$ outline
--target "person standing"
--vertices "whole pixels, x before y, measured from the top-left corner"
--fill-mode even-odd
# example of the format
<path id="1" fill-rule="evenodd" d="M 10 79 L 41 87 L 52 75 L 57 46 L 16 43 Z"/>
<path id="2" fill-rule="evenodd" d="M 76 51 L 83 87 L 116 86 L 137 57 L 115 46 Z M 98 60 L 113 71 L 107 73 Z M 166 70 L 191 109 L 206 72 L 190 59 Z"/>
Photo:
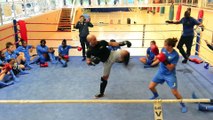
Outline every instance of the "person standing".
<path id="1" fill-rule="evenodd" d="M 89 47 L 89 43 L 88 43 L 86 38 L 89 33 L 89 27 L 93 27 L 93 25 L 90 21 L 89 19 L 84 19 L 86 18 L 82 15 L 81 14 L 80 19 L 75 26 L 76 29 L 79 29 L 79 33 L 80 41 L 82 49 L 82 57 L 83 57 L 82 61 L 85 61 L 86 59 L 86 54 L 85 50 L 87 46 L 87 48 Z"/>
<path id="2" fill-rule="evenodd" d="M 167 23 L 174 24 L 183 24 L 183 32 L 180 39 L 178 44 L 177 47 L 184 58 L 185 59 L 181 62 L 183 63 L 187 63 L 189 57 L 191 53 L 191 49 L 193 41 L 194 35 L 194 26 L 197 25 L 200 27 L 203 27 L 202 23 L 201 23 L 192 17 L 190 15 L 191 12 L 188 10 L 186 11 L 185 12 L 184 16 L 181 20 L 177 21 L 166 21 Z M 186 46 L 186 52 L 183 48 L 184 43 Z"/>

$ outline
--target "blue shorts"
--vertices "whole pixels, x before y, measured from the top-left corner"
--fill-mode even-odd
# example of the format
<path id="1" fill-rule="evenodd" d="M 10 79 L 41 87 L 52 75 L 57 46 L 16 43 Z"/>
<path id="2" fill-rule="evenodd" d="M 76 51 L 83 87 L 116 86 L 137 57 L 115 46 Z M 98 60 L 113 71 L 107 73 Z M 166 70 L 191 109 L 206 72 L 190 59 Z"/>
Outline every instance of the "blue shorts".
<path id="1" fill-rule="evenodd" d="M 146 61 L 146 65 L 151 65 L 153 62 L 154 61 L 147 58 Z"/>
<path id="2" fill-rule="evenodd" d="M 175 74 L 171 74 L 167 75 L 163 74 L 158 71 L 154 77 L 152 81 L 153 82 L 160 84 L 163 84 L 166 80 L 167 85 L 172 89 L 177 89 L 177 82 L 176 75 Z"/>

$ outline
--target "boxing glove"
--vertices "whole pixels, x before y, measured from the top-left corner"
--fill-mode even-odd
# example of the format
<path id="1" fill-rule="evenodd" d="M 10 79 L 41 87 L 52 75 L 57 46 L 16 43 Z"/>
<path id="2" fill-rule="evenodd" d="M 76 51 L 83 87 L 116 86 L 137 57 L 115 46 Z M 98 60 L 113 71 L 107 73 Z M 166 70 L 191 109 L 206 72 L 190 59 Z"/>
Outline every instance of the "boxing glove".
<path id="1" fill-rule="evenodd" d="M 152 52 L 156 55 L 160 54 L 159 53 L 159 50 L 157 46 L 155 45 L 151 45 L 151 52 Z"/>

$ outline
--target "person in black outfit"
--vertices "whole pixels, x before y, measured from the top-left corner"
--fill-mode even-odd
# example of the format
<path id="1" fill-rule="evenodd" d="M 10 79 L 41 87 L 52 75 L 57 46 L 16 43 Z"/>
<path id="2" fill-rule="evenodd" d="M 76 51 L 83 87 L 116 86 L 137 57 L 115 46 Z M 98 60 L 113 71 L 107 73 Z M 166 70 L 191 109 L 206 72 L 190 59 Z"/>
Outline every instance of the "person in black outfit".
<path id="1" fill-rule="evenodd" d="M 93 27 L 93 25 L 89 20 L 88 18 L 87 21 L 83 15 L 79 17 L 81 18 L 80 19 L 75 26 L 76 29 L 79 29 L 79 33 L 81 34 L 79 34 L 81 46 L 82 48 L 82 54 L 83 58 L 82 61 L 85 61 L 86 60 L 85 51 L 85 45 L 86 45 L 88 49 L 89 44 L 86 39 L 87 35 L 89 34 L 89 30 L 88 27 Z"/>
<path id="2" fill-rule="evenodd" d="M 201 23 L 192 17 L 190 16 L 190 12 L 191 13 L 189 9 L 186 12 L 185 10 L 184 16 L 181 20 L 177 21 L 166 21 L 167 23 L 174 24 L 182 24 L 183 26 L 183 32 L 179 41 L 177 47 L 184 58 L 185 59 L 181 62 L 183 63 L 187 63 L 188 60 L 190 55 L 191 55 L 191 49 L 193 41 L 194 35 L 194 26 L 196 25 L 200 27 L 203 27 L 202 23 Z M 183 45 L 187 46 L 186 47 L 186 52 L 183 48 Z"/>
<path id="3" fill-rule="evenodd" d="M 130 54 L 127 50 L 110 51 L 107 47 L 108 46 L 122 46 L 127 45 L 127 47 L 131 47 L 131 43 L 129 41 L 119 42 L 108 42 L 104 40 L 98 41 L 97 42 L 96 36 L 90 34 L 90 35 L 87 36 L 87 39 L 90 45 L 90 46 L 87 52 L 87 59 L 86 61 L 88 65 L 94 65 L 100 63 L 98 62 L 103 62 L 104 69 L 103 74 L 103 75 L 101 78 L 100 89 L 100 93 L 94 96 L 97 98 L 103 97 L 104 95 L 105 89 L 107 85 L 107 81 L 109 77 L 110 71 L 113 64 L 113 63 L 117 62 L 121 63 L 120 62 L 124 63 L 125 66 L 127 66 L 129 62 Z"/>

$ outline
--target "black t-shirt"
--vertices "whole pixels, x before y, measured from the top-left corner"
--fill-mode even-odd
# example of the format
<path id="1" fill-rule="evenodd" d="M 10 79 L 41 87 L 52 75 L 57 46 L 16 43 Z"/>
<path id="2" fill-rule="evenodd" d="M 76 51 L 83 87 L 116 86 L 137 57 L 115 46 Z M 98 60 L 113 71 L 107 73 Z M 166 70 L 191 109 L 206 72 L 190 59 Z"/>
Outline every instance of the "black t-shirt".
<path id="1" fill-rule="evenodd" d="M 98 44 L 95 46 L 94 47 L 90 46 L 87 52 L 87 58 L 91 58 L 91 56 L 94 56 L 100 58 L 101 61 L 104 62 L 107 60 L 110 54 L 110 50 L 107 48 L 108 44 L 108 42 L 104 40 L 98 41 Z"/>

